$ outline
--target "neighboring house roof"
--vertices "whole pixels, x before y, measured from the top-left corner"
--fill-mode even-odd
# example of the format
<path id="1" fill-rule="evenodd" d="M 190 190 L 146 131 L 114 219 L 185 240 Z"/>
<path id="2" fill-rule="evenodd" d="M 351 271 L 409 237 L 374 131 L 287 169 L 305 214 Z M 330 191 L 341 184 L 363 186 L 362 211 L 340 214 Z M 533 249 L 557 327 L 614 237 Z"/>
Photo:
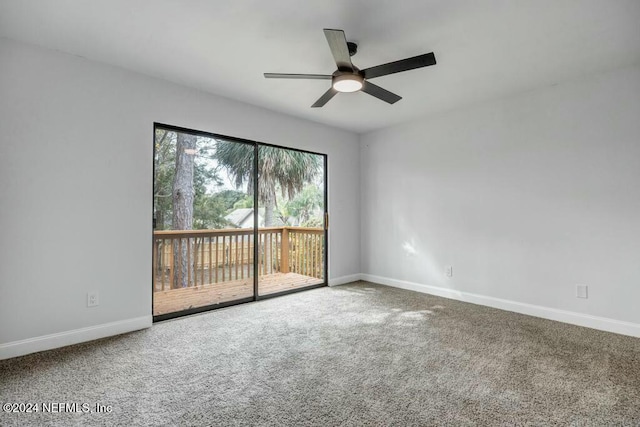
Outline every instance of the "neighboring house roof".
<path id="1" fill-rule="evenodd" d="M 224 217 L 230 223 L 236 227 L 240 227 L 245 222 L 247 218 L 251 217 L 253 214 L 253 208 L 241 208 L 233 211 Z"/>
<path id="2" fill-rule="evenodd" d="M 253 226 L 253 208 L 241 208 L 233 211 L 224 217 L 225 219 L 236 228 L 249 228 Z M 264 208 L 259 208 L 258 215 L 258 221 L 259 227 L 264 227 Z M 274 226 L 283 226 L 285 225 L 280 218 L 276 217 L 274 220 Z"/>
<path id="3" fill-rule="evenodd" d="M 233 211 L 226 216 L 225 215 L 225 219 L 236 228 L 249 228 L 253 227 L 253 208 L 241 208 Z M 258 221 L 259 227 L 264 227 L 264 208 L 259 208 L 258 217 Z"/>

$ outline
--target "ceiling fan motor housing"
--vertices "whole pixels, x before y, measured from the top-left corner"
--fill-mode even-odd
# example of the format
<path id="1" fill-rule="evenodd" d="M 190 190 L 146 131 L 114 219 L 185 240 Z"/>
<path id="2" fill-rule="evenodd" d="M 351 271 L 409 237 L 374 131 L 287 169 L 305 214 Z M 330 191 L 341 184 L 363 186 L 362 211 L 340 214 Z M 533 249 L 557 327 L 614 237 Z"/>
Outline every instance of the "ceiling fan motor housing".
<path id="1" fill-rule="evenodd" d="M 354 56 L 357 52 L 358 46 L 356 43 L 352 42 L 347 42 L 347 45 L 349 53 L 350 56 Z"/>

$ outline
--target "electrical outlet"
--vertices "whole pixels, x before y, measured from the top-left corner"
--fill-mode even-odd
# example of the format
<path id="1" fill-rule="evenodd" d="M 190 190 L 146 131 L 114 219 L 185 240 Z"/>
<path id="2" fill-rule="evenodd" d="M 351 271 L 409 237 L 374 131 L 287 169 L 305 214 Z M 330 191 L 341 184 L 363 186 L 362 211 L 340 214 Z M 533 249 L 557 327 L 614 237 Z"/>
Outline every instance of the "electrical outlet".
<path id="1" fill-rule="evenodd" d="M 446 277 L 447 277 L 451 278 L 453 275 L 453 267 L 451 265 L 447 265 L 446 267 L 445 265 L 445 273 Z"/>
<path id="2" fill-rule="evenodd" d="M 99 296 L 97 291 L 95 291 L 87 293 L 87 307 L 94 307 L 99 305 Z"/>
<path id="3" fill-rule="evenodd" d="M 576 285 L 576 297 L 578 298 L 582 298 L 587 299 L 588 297 L 588 286 L 586 285 Z"/>

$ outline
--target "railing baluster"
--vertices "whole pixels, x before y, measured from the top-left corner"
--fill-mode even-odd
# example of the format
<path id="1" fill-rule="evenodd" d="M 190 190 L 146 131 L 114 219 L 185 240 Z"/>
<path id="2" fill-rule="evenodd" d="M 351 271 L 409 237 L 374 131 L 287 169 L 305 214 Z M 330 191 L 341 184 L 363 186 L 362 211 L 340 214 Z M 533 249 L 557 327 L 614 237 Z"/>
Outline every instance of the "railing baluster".
<path id="1" fill-rule="evenodd" d="M 311 254 L 311 268 L 310 275 L 311 277 L 315 277 L 316 271 L 316 264 L 315 243 L 315 235 L 311 234 L 310 233 Z"/>
<path id="2" fill-rule="evenodd" d="M 316 240 L 316 236 L 312 234 L 311 233 L 312 253 L 312 264 L 311 275 L 312 277 L 316 277 L 317 273 L 317 265 Z"/>
<path id="3" fill-rule="evenodd" d="M 161 281 L 161 290 L 165 290 L 165 269 L 164 265 L 165 265 L 164 261 L 165 257 L 165 244 L 164 239 L 156 239 L 161 243 L 159 243 L 161 250 L 160 248 L 159 261 L 159 266 Z M 155 291 L 155 286 L 154 289 Z"/>
<path id="4" fill-rule="evenodd" d="M 277 272 L 281 272 L 281 235 L 278 231 L 275 234 L 274 244 L 276 256 L 276 260 L 275 271 Z"/>
<path id="5" fill-rule="evenodd" d="M 266 231 L 263 236 L 264 240 L 264 269 L 263 274 L 265 275 L 269 274 L 269 260 L 270 254 L 268 234 Z"/>
<path id="6" fill-rule="evenodd" d="M 241 235 L 240 238 L 240 278 L 244 280 L 244 235 Z"/>
<path id="7" fill-rule="evenodd" d="M 255 259 L 255 255 L 256 239 L 254 237 L 253 233 L 250 237 L 251 241 L 250 254 L 249 253 L 250 259 L 250 277 L 254 277 L 255 273 L 255 271 L 254 266 L 257 261 Z"/>
<path id="8" fill-rule="evenodd" d="M 200 258 L 199 262 L 200 268 L 200 272 L 201 286 L 204 286 L 204 272 L 205 268 L 204 251 L 204 237 L 200 237 Z"/>
<path id="9" fill-rule="evenodd" d="M 325 279 L 325 269 L 324 271 L 326 261 L 325 258 L 325 253 L 324 248 L 325 246 L 324 233 L 320 235 L 320 244 L 321 264 L 321 274 L 320 278 Z"/>
<path id="10" fill-rule="evenodd" d="M 267 274 L 272 274 L 273 272 L 273 259 L 274 255 L 273 248 L 273 233 L 269 233 L 268 236 L 269 253 L 268 266 L 268 270 Z"/>
<path id="11" fill-rule="evenodd" d="M 257 268 L 256 272 L 259 278 L 260 275 L 261 277 L 261 262 L 262 258 L 261 249 L 261 235 L 259 232 L 256 237 L 256 241 L 255 239 L 253 244 L 257 246 L 256 252 L 257 250 L 257 259 L 255 260 L 254 261 L 257 266 Z"/>
<path id="12" fill-rule="evenodd" d="M 316 251 L 317 255 L 318 269 L 317 278 L 321 279 L 322 277 L 323 254 L 322 251 L 322 235 L 317 235 L 317 246 Z"/>
<path id="13" fill-rule="evenodd" d="M 212 238 L 210 235 L 208 238 L 208 257 L 209 271 L 208 278 L 209 284 L 213 283 L 212 280 L 212 251 L 211 253 L 212 247 Z"/>
<path id="14" fill-rule="evenodd" d="M 317 249 L 318 269 L 317 278 L 322 279 L 323 262 L 322 243 L 322 235 L 317 235 Z"/>
<path id="15" fill-rule="evenodd" d="M 215 236 L 215 283 L 218 283 L 218 279 L 219 261 L 219 236 Z"/>
<path id="16" fill-rule="evenodd" d="M 306 242 L 305 249 L 305 255 L 307 259 L 306 268 L 307 273 L 306 274 L 308 277 L 311 273 L 311 241 L 310 237 L 311 237 L 309 234 L 305 233 L 305 238 Z"/>
<path id="17" fill-rule="evenodd" d="M 317 250 L 316 248 L 318 259 L 318 274 L 317 278 L 322 279 L 323 262 L 322 243 L 323 236 L 321 235 L 317 235 Z"/>
<path id="18" fill-rule="evenodd" d="M 239 274 L 238 267 L 239 267 L 238 262 L 239 257 L 238 256 L 238 236 L 236 233 L 235 238 L 235 278 L 237 281 L 238 277 L 238 272 Z"/>
<path id="19" fill-rule="evenodd" d="M 286 227 L 282 229 L 281 240 L 281 272 L 285 273 L 285 274 L 289 272 L 289 233 Z"/>
<path id="20" fill-rule="evenodd" d="M 271 252 L 269 244 L 270 244 L 269 236 L 269 232 L 265 232 L 264 237 L 264 274 L 267 275 L 269 274 L 269 260 L 271 256 Z"/>
<path id="21" fill-rule="evenodd" d="M 182 240 L 181 238 L 174 242 L 178 245 L 174 248 L 173 261 L 174 265 L 173 267 L 175 271 L 175 283 L 171 287 L 181 287 L 181 274 L 182 272 L 180 267 L 181 265 L 182 243 Z"/>
<path id="22" fill-rule="evenodd" d="M 227 252 L 226 247 L 226 236 L 222 235 L 222 245 L 223 249 L 222 256 L 222 282 L 224 282 L 225 281 L 226 265 Z"/>
<path id="23" fill-rule="evenodd" d="M 170 239 L 171 245 L 170 243 L 169 251 L 170 249 L 169 258 L 169 288 L 173 288 L 174 286 L 175 273 L 174 260 L 174 254 L 175 250 L 174 245 L 175 241 L 174 239 Z"/>
<path id="24" fill-rule="evenodd" d="M 320 235 L 315 235 L 315 248 L 314 252 L 316 255 L 316 263 L 315 276 L 313 277 L 319 278 L 320 271 L 321 255 L 319 251 L 320 243 L 319 245 L 320 238 L 319 240 Z"/>
<path id="25" fill-rule="evenodd" d="M 176 287 L 182 287 L 184 279 L 182 277 L 184 273 L 182 269 L 183 259 L 182 261 L 183 255 L 182 238 L 180 238 L 179 241 L 179 248 L 177 258 L 177 266 L 176 266 L 178 274 L 178 280 L 177 284 L 180 285 Z"/>
<path id="26" fill-rule="evenodd" d="M 249 278 L 252 276 L 251 272 L 252 270 L 251 265 L 252 267 L 251 260 L 251 237 L 250 235 L 246 235 L 247 243 L 247 254 L 246 252 L 247 258 L 247 278 Z"/>
<path id="27" fill-rule="evenodd" d="M 263 252 L 262 239 L 262 234 L 258 234 L 258 275 L 261 276 L 263 275 L 263 268 L 262 264 L 264 256 L 262 252 Z"/>
<path id="28" fill-rule="evenodd" d="M 302 243 L 301 248 L 302 246 L 301 255 L 302 259 L 302 263 L 301 274 L 306 275 L 307 273 L 307 256 L 306 258 L 307 246 L 306 248 L 307 243 L 306 234 L 302 233 L 300 237 L 301 237 Z"/>
<path id="29" fill-rule="evenodd" d="M 268 254 L 266 243 L 267 242 L 266 237 L 267 236 L 266 232 L 261 235 L 262 240 L 261 245 L 262 250 L 261 251 L 262 258 L 261 260 L 262 270 L 262 274 L 260 275 L 264 276 L 266 273 L 267 263 L 266 261 Z"/>
<path id="30" fill-rule="evenodd" d="M 152 272 L 153 270 L 152 277 L 152 287 L 154 292 L 156 289 L 157 280 L 158 264 L 157 258 L 158 258 L 157 254 L 158 250 L 158 242 L 156 238 L 154 238 L 153 244 L 152 265 Z"/>
<path id="31" fill-rule="evenodd" d="M 187 258 L 186 262 L 187 276 L 187 287 L 191 287 L 191 278 L 192 274 L 191 269 L 191 239 L 187 237 L 186 241 L 187 249 Z"/>
<path id="32" fill-rule="evenodd" d="M 162 282 L 162 290 L 165 290 L 165 274 L 167 271 L 167 267 L 166 267 L 168 263 L 167 260 L 167 240 L 165 239 L 161 239 L 162 247 L 161 258 L 162 258 L 161 262 Z"/>
<path id="33" fill-rule="evenodd" d="M 155 259 L 154 268 L 157 268 L 156 277 L 154 283 L 153 289 L 155 292 L 158 285 L 160 291 L 162 289 L 162 281 L 164 272 L 162 266 L 163 256 L 162 252 L 164 248 L 161 239 L 154 236 L 155 252 L 154 250 L 155 255 Z"/>
<path id="34" fill-rule="evenodd" d="M 314 263 L 313 255 L 313 235 L 307 233 L 308 243 L 308 248 L 309 246 L 308 253 L 308 273 L 307 275 L 312 277 L 313 275 L 313 261 Z"/>
<path id="35" fill-rule="evenodd" d="M 305 245 L 306 243 L 305 234 L 300 233 L 299 235 L 300 243 L 300 253 L 301 259 L 300 274 L 306 274 L 306 263 L 305 255 L 306 249 Z"/>

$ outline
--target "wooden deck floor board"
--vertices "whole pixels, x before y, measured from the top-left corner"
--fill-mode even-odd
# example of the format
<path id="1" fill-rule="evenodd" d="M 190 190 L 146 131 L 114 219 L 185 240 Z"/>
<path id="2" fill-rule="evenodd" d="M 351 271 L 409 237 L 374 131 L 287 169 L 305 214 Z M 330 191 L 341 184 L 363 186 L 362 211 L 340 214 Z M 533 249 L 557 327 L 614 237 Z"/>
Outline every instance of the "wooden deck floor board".
<path id="1" fill-rule="evenodd" d="M 154 302 L 153 315 L 159 315 L 215 304 L 253 297 L 253 277 L 238 280 L 215 283 L 202 286 L 167 290 L 154 292 Z M 259 277 L 259 295 L 265 295 L 309 286 L 324 283 L 321 279 L 293 273 L 275 273 Z"/>

